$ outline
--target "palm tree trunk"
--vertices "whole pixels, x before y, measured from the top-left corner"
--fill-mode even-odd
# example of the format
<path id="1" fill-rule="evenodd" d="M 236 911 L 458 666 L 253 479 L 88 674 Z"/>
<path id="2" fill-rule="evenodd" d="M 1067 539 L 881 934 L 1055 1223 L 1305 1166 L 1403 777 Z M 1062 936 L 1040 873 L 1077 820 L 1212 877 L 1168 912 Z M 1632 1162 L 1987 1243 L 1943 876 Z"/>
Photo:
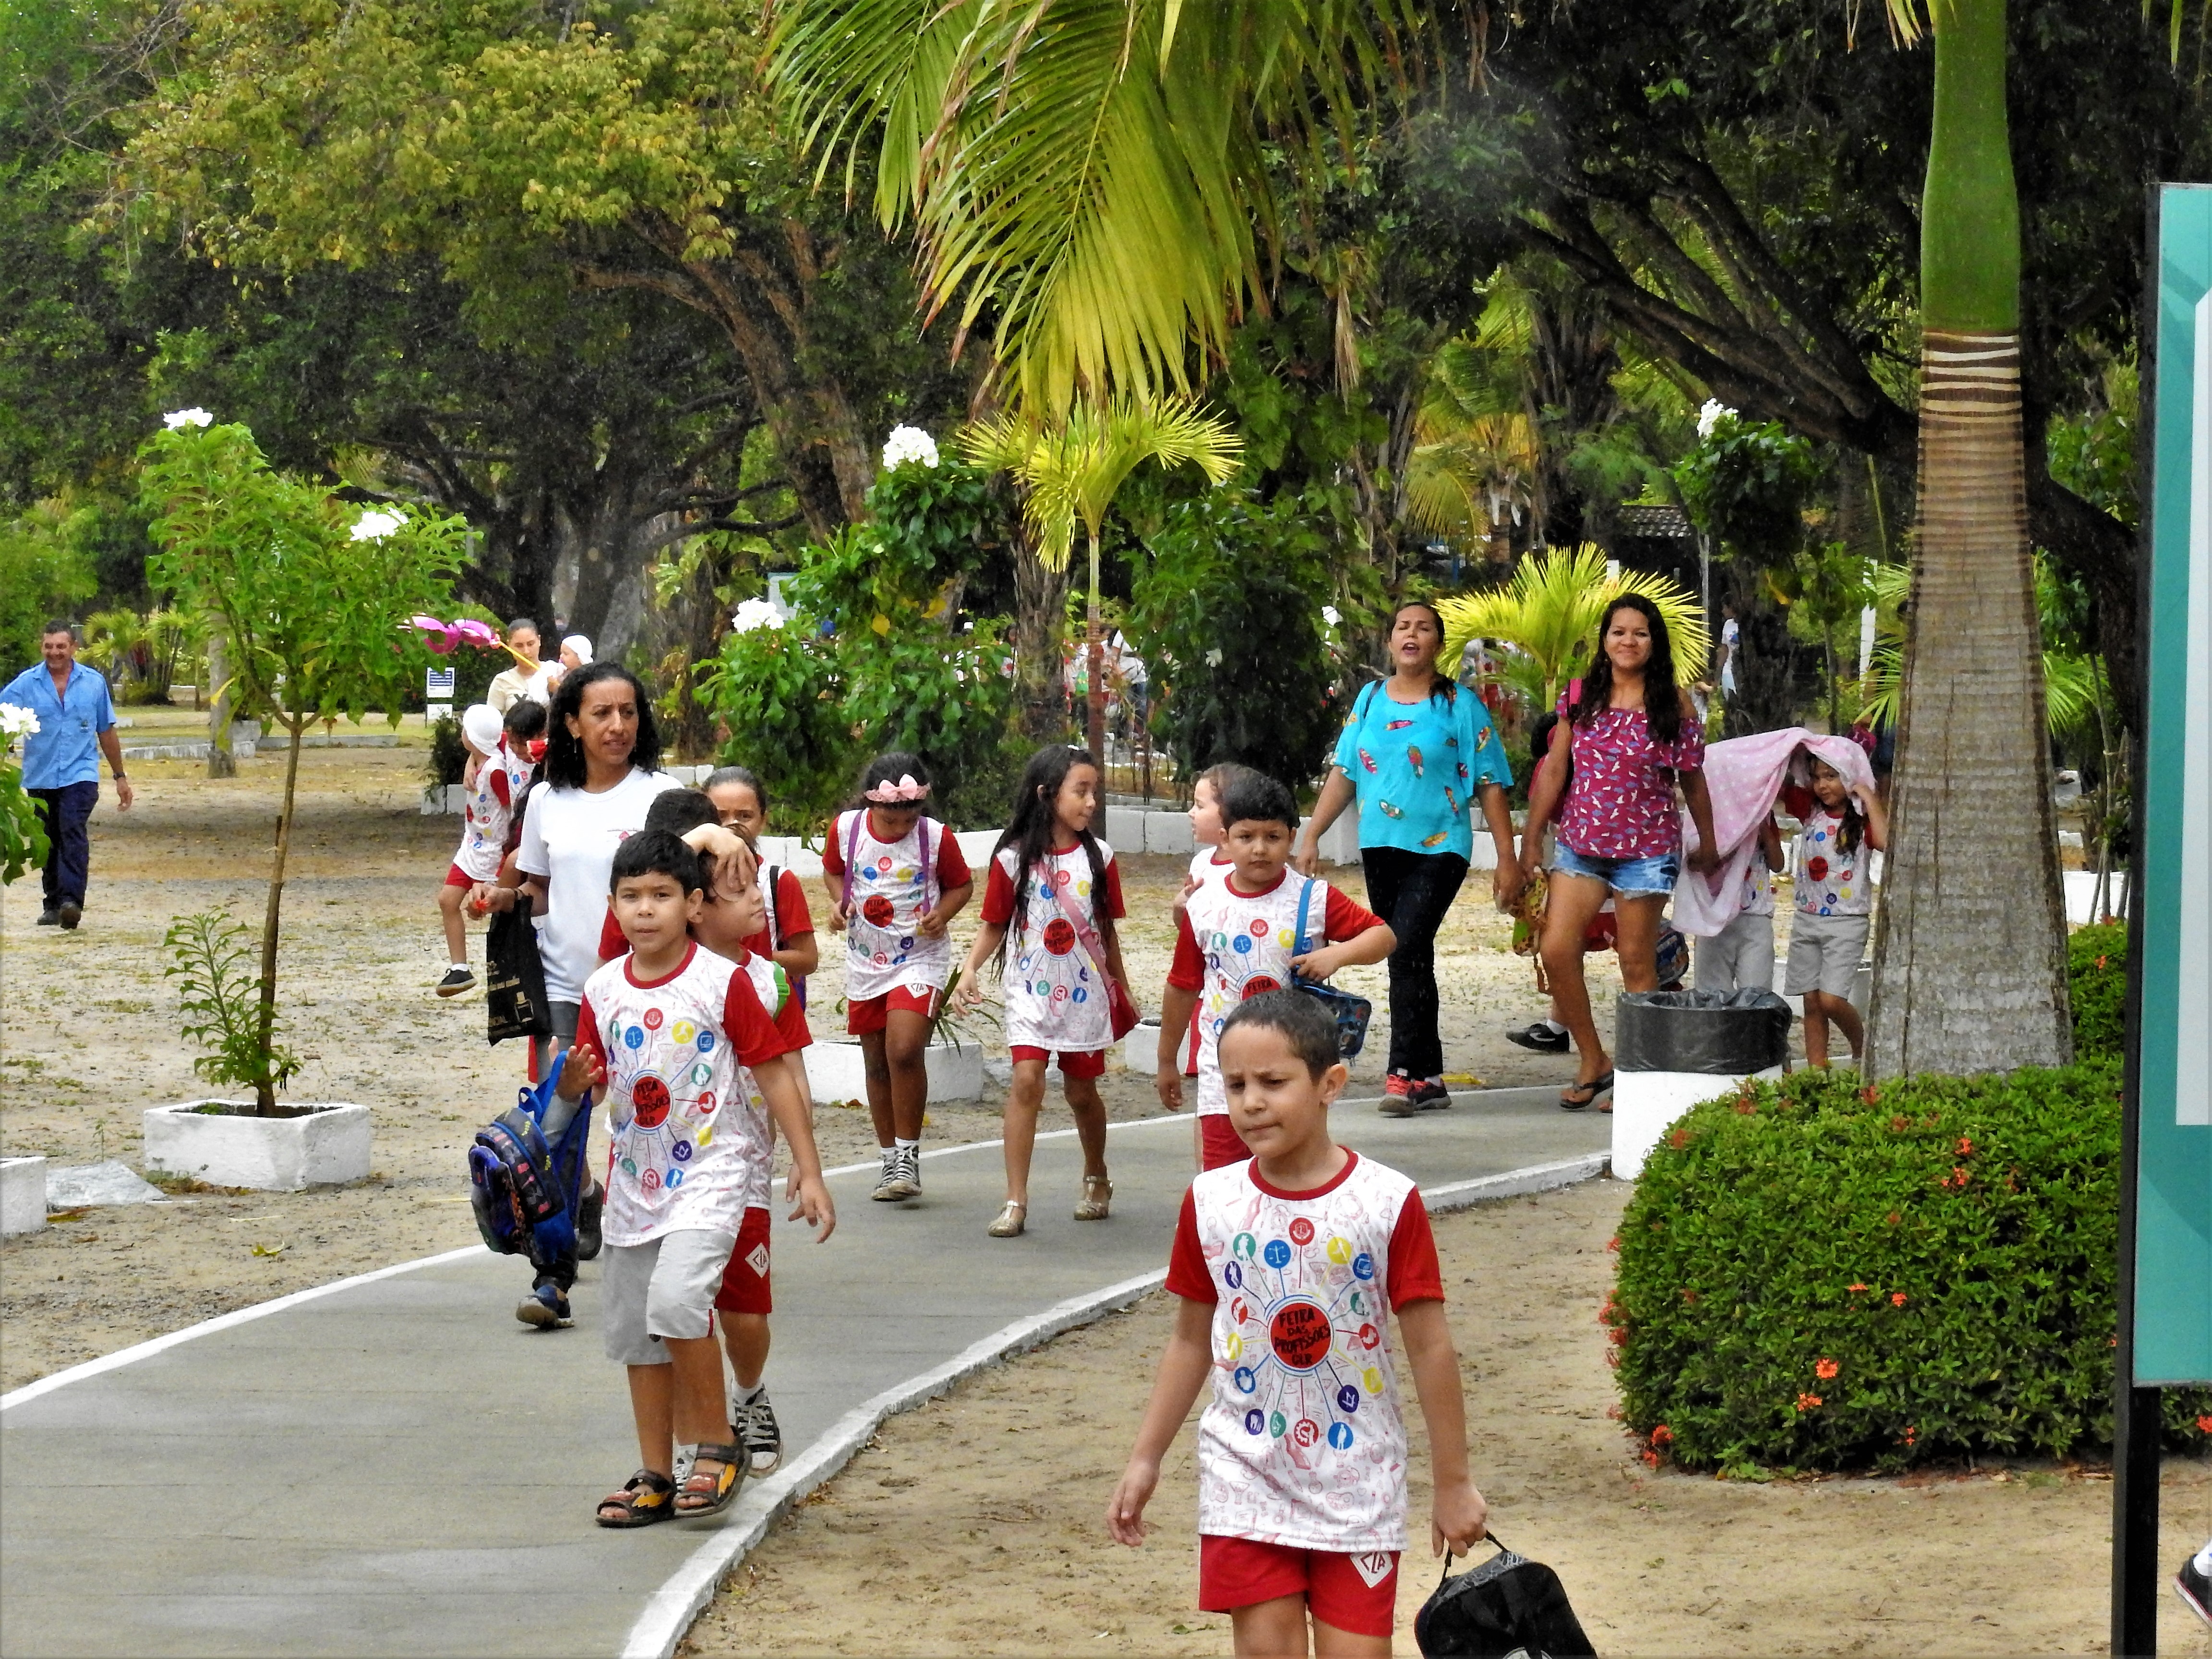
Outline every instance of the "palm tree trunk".
<path id="1" fill-rule="evenodd" d="M 295 807 L 297 772 L 307 719 L 303 714 L 286 720 L 289 733 L 286 772 L 260 944 L 258 1037 L 261 1074 L 256 1084 L 256 1115 L 274 1116 L 276 1103 L 270 1059 L 276 1012 L 276 964 L 283 893 Z"/>
<path id="2" fill-rule="evenodd" d="M 1921 529 L 1900 709 L 1900 736 L 1866 1060 L 1869 1076 L 1978 1073 L 2066 1062 L 2073 1053 L 2063 948 L 2063 921 L 2023 473 L 2018 323 L 2019 228 L 2004 100 L 2006 41 L 2003 0 L 1951 0 L 1934 9 L 1936 99 L 1923 216 L 1923 364 L 1921 408 Z"/>
<path id="3" fill-rule="evenodd" d="M 1094 532 L 1089 538 L 1089 585 L 1087 611 L 1087 659 L 1088 748 L 1102 770 L 1101 788 L 1103 792 L 1105 696 L 1101 617 L 1099 552 L 1098 537 Z"/>
<path id="4" fill-rule="evenodd" d="M 1025 737 L 1038 744 L 1062 739 L 1067 732 L 1060 650 L 1067 573 L 1065 562 L 1058 572 L 1047 568 L 1026 534 L 1019 532 L 1013 551 L 1016 601 L 1014 639 L 1017 716 Z"/>

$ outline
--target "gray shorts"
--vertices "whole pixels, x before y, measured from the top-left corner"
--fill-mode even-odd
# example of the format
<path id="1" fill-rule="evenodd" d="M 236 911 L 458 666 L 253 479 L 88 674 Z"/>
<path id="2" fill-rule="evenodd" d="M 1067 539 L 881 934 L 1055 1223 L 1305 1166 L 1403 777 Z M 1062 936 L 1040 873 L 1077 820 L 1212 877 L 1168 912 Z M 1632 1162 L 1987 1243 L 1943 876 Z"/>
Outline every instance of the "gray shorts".
<path id="1" fill-rule="evenodd" d="M 1798 995 L 1814 991 L 1848 1000 L 1854 988 L 1856 973 L 1865 954 L 1872 920 L 1869 915 L 1818 915 L 1800 910 L 1794 915 L 1784 988 L 1787 994 Z"/>
<path id="2" fill-rule="evenodd" d="M 1772 990 L 1775 957 L 1771 914 L 1740 913 L 1719 934 L 1695 940 L 1695 991 L 1724 994 L 1741 988 Z"/>
<path id="3" fill-rule="evenodd" d="M 669 1358 L 664 1339 L 699 1339 L 712 1334 L 713 1303 L 736 1241 L 734 1234 L 693 1229 L 672 1231 L 638 1245 L 606 1247 L 601 1297 L 605 1350 L 609 1358 L 626 1365 L 666 1364 Z"/>

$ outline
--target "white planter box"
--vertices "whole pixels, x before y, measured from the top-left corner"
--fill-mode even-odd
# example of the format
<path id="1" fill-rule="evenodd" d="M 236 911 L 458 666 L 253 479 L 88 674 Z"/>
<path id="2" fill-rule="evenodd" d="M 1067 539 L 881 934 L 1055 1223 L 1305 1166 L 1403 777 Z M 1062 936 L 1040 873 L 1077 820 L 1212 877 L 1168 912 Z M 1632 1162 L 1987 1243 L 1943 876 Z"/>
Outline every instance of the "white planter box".
<path id="1" fill-rule="evenodd" d="M 810 1089 L 817 1101 L 866 1100 L 866 1071 L 861 1050 L 857 1042 L 817 1042 L 804 1051 Z M 971 1042 L 960 1049 L 939 1043 L 926 1050 L 929 1103 L 970 1101 L 981 1097 L 984 1081 L 984 1050 L 980 1044 Z"/>
<path id="2" fill-rule="evenodd" d="M 1157 1072 L 1160 1027 L 1158 1019 L 1146 1018 L 1132 1029 L 1121 1041 L 1119 1051 L 1121 1065 L 1129 1072 L 1149 1077 Z"/>
<path id="3" fill-rule="evenodd" d="M 1143 812 L 1143 852 L 1188 857 L 1196 848 L 1188 813 L 1170 810 L 1155 810 Z"/>
<path id="4" fill-rule="evenodd" d="M 41 1156 L 0 1159 L 0 1236 L 44 1230 L 46 1224 L 46 1159 Z"/>
<path id="5" fill-rule="evenodd" d="M 148 1171 L 184 1176 L 215 1185 L 290 1192 L 313 1185 L 359 1181 L 371 1173 L 372 1116 L 367 1106 L 344 1103 L 311 1106 L 300 1116 L 271 1118 L 201 1113 L 197 1107 L 239 1102 L 196 1101 L 149 1109 L 143 1115 L 143 1164 Z"/>
<path id="6" fill-rule="evenodd" d="M 1735 1092 L 1741 1079 L 1704 1073 L 1619 1072 L 1613 1094 L 1611 1170 L 1615 1179 L 1634 1179 L 1647 1157 L 1679 1118 L 1694 1105 Z M 1779 1079 L 1784 1073 L 1778 1064 L 1751 1075 L 1762 1079 Z"/>

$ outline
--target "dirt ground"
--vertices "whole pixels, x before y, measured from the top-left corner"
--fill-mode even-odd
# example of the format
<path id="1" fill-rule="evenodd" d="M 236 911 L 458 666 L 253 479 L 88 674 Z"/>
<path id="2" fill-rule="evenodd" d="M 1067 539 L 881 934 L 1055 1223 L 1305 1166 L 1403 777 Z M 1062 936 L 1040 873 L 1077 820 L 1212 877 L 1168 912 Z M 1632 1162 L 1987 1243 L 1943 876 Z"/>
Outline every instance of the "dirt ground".
<path id="1" fill-rule="evenodd" d="M 1747 1484 L 1646 1469 L 1608 1411 L 1613 1401 L 1596 1313 L 1610 1278 L 1607 1250 L 1628 1188 L 1605 1181 L 1439 1219 L 1436 1228 L 1465 1382 L 1474 1473 L 1499 1534 L 1559 1571 L 1595 1647 L 1607 1656 L 1996 1655 L 2104 1652 L 2112 1486 L 2103 1473 L 2032 1462 L 1965 1474 Z M 1150 1510 L 1147 1545 L 1129 1552 L 1106 1538 L 1102 1512 L 1135 1431 L 1172 1314 L 1162 1292 L 886 1424 L 872 1446 L 773 1533 L 736 1571 L 679 1650 L 685 1654 L 1228 1654 L 1229 1620 L 1196 1612 L 1195 1481 L 1190 1430 L 1178 1439 Z M 2212 1533 L 2212 1467 L 2175 1461 L 2164 1477 L 2165 1560 L 2176 1563 Z M 1413 1616 L 1438 1579 L 1425 1540 L 1427 1451 L 1418 1412 L 1410 1412 L 1416 1546 L 1401 1572 L 1398 1645 L 1411 1653 Z M 2204 1630 L 2167 1594 L 2161 1607 L 2161 1653 L 2212 1651 Z"/>
<path id="2" fill-rule="evenodd" d="M 314 749 L 303 753 L 280 963 L 280 998 L 295 1048 L 309 1058 L 289 1097 L 367 1103 L 374 1113 L 376 1175 L 366 1183 L 295 1194 L 200 1192 L 162 1206 L 106 1207 L 0 1246 L 0 1387 L 12 1388 L 60 1368 L 258 1301 L 474 1241 L 462 1175 L 465 1150 L 476 1128 L 511 1102 L 524 1067 L 521 1044 L 486 1045 L 480 994 L 441 1001 L 429 988 L 445 964 L 434 896 L 459 836 L 459 819 L 418 812 L 424 732 L 409 725 L 398 748 Z M 33 926 L 40 898 L 35 875 L 0 894 L 0 1152 L 77 1164 L 114 1157 L 137 1168 L 145 1108 L 207 1095 L 177 1034 L 177 1006 L 161 940 L 173 917 L 221 906 L 258 929 L 282 777 L 282 752 L 265 749 L 233 780 L 210 783 L 198 762 L 132 761 L 137 805 L 124 814 L 107 792 L 93 823 L 93 876 L 84 923 L 75 933 Z M 1567 1080 L 1572 1064 L 1513 1048 L 1499 1033 L 1541 1012 L 1526 963 L 1505 952 L 1506 930 L 1478 881 L 1463 892 L 1441 957 L 1449 1064 L 1492 1085 Z M 1173 942 L 1170 906 L 1187 860 L 1142 856 L 1127 859 L 1125 950 L 1141 1002 L 1156 1008 Z M 822 1102 L 817 1136 L 831 1166 L 871 1158 L 874 1142 L 865 1109 Z M 927 1137 L 939 1143 L 995 1137 L 1002 1091 L 991 1085 L 975 1105 L 932 1108 Z M 1116 1118 L 1157 1112 L 1148 1078 L 1109 1069 L 1104 1092 Z M 136 711 L 126 744 L 191 735 L 189 711 Z M 811 990 L 817 1034 L 835 1030 L 841 977 L 835 950 Z M 1358 1093 L 1377 1093 L 1384 1054 L 1379 1032 L 1359 1066 Z M 1385 1001 L 1382 969 L 1352 969 L 1342 981 Z M 1364 890 L 1356 866 L 1336 877 L 1356 897 Z M 955 931 L 963 950 L 973 917 Z"/>

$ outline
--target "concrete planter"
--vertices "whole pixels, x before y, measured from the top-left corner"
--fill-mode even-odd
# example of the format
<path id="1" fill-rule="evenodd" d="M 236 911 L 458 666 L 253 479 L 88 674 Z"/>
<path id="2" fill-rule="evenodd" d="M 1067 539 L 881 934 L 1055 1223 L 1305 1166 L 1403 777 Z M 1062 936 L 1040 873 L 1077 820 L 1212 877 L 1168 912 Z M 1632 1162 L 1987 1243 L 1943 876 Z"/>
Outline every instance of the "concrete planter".
<path id="1" fill-rule="evenodd" d="M 41 1231 L 46 1224 L 46 1159 L 42 1157 L 21 1157 L 0 1159 L 0 1236 Z"/>
<path id="2" fill-rule="evenodd" d="M 336 1103 L 309 1107 L 299 1116 L 260 1118 L 251 1115 L 251 1102 L 196 1101 L 152 1109 L 143 1114 L 143 1162 L 146 1170 L 186 1176 L 216 1185 L 283 1191 L 362 1180 L 371 1172 L 372 1122 L 368 1107 Z M 197 1109 L 209 1105 L 230 1106 L 246 1115 L 204 1113 Z"/>
<path id="3" fill-rule="evenodd" d="M 1158 1047 L 1161 1028 L 1157 1018 L 1147 1018 L 1142 1020 L 1121 1040 L 1119 1059 L 1124 1069 L 1146 1077 L 1154 1074 L 1158 1068 Z"/>
<path id="4" fill-rule="evenodd" d="M 1611 1170 L 1614 1179 L 1636 1179 L 1650 1153 L 1679 1119 L 1693 1106 L 1735 1093 L 1744 1080 L 1705 1073 L 1620 1071 L 1613 1094 Z M 1749 1074 L 1749 1079 L 1771 1080 L 1783 1077 L 1784 1068 L 1778 1064 Z"/>
<path id="5" fill-rule="evenodd" d="M 817 1042 L 804 1051 L 810 1088 L 817 1101 L 866 1100 L 866 1073 L 861 1050 L 857 1042 Z M 984 1051 L 980 1044 L 971 1043 L 959 1049 L 943 1044 L 933 1045 L 926 1051 L 929 1103 L 972 1101 L 981 1095 L 984 1081 Z"/>

